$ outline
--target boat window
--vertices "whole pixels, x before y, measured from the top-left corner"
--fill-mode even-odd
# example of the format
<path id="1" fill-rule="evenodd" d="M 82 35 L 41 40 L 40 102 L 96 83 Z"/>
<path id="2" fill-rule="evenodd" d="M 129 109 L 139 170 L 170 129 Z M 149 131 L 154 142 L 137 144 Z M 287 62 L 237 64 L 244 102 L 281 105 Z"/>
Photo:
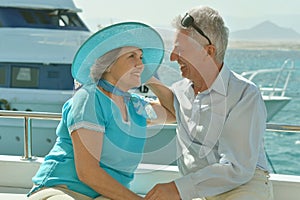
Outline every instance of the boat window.
<path id="1" fill-rule="evenodd" d="M 4 85 L 6 82 L 6 68 L 5 67 L 1 67 L 0 65 L 0 85 Z"/>
<path id="2" fill-rule="evenodd" d="M 60 12 L 60 24 L 61 22 L 60 26 L 70 26 L 75 27 L 82 26 L 82 23 L 76 14 L 75 16 L 75 13 L 61 12 Z"/>
<path id="3" fill-rule="evenodd" d="M 12 69 L 11 85 L 12 87 L 27 88 L 37 88 L 38 86 L 38 79 L 39 71 L 37 68 L 23 67 L 13 66 Z"/>
<path id="4" fill-rule="evenodd" d="M 45 12 L 38 12 L 37 11 L 36 16 L 38 20 L 41 24 L 51 24 L 51 20 L 49 16 L 46 14 L 43 13 Z"/>
<path id="5" fill-rule="evenodd" d="M 11 64 L 5 65 L 0 64 L 0 87 L 23 88 L 36 88 L 40 89 L 61 90 L 72 90 L 74 83 L 70 68 L 71 68 L 71 64 L 47 64 L 25 63 L 22 64 L 18 63 Z"/>
<path id="6" fill-rule="evenodd" d="M 70 23 L 70 21 L 68 17 L 64 15 L 60 15 L 59 24 L 61 26 L 68 26 Z"/>
<path id="7" fill-rule="evenodd" d="M 73 79 L 71 73 L 71 69 L 70 71 L 71 65 L 69 64 L 49 64 L 51 65 L 46 65 L 40 66 L 39 84 L 39 88 L 43 89 L 47 89 L 72 90 L 73 88 Z"/>
<path id="8" fill-rule="evenodd" d="M 31 12 L 25 11 L 21 11 L 21 13 L 26 22 L 30 24 L 35 24 L 36 22 L 35 18 L 34 17 Z"/>
<path id="9" fill-rule="evenodd" d="M 57 71 L 48 71 L 48 78 L 59 78 L 59 74 L 61 74 Z"/>
<path id="10" fill-rule="evenodd" d="M 47 9 L 41 10 L 30 9 L 12 8 L 0 8 L 0 26 L 9 27 L 17 27 L 40 28 L 58 29 L 69 30 L 81 30 L 88 31 L 88 29 L 76 13 L 65 10 L 51 10 Z"/>

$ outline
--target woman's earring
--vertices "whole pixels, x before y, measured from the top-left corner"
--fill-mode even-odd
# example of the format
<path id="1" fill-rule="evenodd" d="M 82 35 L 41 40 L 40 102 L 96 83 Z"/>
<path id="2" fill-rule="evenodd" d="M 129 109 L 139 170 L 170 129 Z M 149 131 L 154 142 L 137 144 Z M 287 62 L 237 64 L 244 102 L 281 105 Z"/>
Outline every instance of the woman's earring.
<path id="1" fill-rule="evenodd" d="M 110 73 L 111 70 L 110 65 L 105 71 L 105 72 Z"/>

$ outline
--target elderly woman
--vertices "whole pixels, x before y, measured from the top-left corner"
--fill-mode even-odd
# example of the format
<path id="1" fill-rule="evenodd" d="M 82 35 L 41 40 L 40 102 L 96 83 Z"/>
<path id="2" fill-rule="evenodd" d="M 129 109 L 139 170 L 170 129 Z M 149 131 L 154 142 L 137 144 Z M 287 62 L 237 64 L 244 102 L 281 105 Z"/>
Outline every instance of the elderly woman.
<path id="1" fill-rule="evenodd" d="M 128 189 L 129 184 L 133 177 L 136 169 L 141 160 L 146 136 L 146 126 L 150 123 L 163 123 L 167 120 L 174 120 L 174 116 L 169 113 L 158 104 L 150 103 L 140 96 L 128 93 L 129 89 L 137 87 L 149 79 L 157 69 L 160 64 L 164 54 L 163 43 L 158 33 L 153 29 L 145 24 L 134 22 L 127 22 L 113 25 L 105 28 L 96 33 L 85 42 L 76 54 L 72 67 L 72 75 L 82 86 L 76 92 L 73 97 L 64 104 L 62 111 L 62 119 L 57 128 L 57 141 L 53 148 L 46 157 L 33 179 L 34 186 L 28 195 L 30 200 L 45 199 L 51 200 L 78 199 L 82 200 L 101 199 L 143 199 Z"/>

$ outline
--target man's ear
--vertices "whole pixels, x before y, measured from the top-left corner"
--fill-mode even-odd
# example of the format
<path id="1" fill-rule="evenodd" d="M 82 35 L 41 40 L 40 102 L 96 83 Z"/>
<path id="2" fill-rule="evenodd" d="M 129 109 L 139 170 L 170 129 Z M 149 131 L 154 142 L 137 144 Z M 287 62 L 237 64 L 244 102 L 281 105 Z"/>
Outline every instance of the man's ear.
<path id="1" fill-rule="evenodd" d="M 207 48 L 208 48 L 207 51 L 208 55 L 213 56 L 211 55 L 215 55 L 215 46 L 211 45 L 208 45 Z"/>

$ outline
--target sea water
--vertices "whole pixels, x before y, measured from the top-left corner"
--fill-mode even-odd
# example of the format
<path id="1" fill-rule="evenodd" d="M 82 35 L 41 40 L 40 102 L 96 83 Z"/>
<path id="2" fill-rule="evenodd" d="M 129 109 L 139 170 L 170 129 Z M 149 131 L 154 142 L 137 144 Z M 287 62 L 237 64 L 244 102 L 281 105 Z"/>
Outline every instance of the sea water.
<path id="1" fill-rule="evenodd" d="M 270 123 L 296 125 L 300 125 L 300 51 L 292 50 L 256 50 L 234 49 L 229 49 L 226 54 L 225 58 L 225 62 L 228 67 L 237 73 L 241 73 L 245 71 L 249 71 L 263 69 L 280 68 L 286 59 L 291 59 L 294 63 L 295 67 L 295 71 L 293 72 L 289 82 L 287 90 L 285 95 L 293 99 L 268 122 Z M 273 173 L 287 174 L 292 175 L 300 175 L 300 133 L 286 132 L 273 132 L 267 131 L 264 136 L 265 140 L 265 146 L 270 168 Z M 178 66 L 175 62 L 170 62 L 167 54 L 164 62 L 165 66 L 163 66 L 159 69 L 158 74 L 159 78 L 165 83 L 169 85 L 181 78 Z M 265 74 L 262 79 L 271 85 L 277 76 Z"/>

